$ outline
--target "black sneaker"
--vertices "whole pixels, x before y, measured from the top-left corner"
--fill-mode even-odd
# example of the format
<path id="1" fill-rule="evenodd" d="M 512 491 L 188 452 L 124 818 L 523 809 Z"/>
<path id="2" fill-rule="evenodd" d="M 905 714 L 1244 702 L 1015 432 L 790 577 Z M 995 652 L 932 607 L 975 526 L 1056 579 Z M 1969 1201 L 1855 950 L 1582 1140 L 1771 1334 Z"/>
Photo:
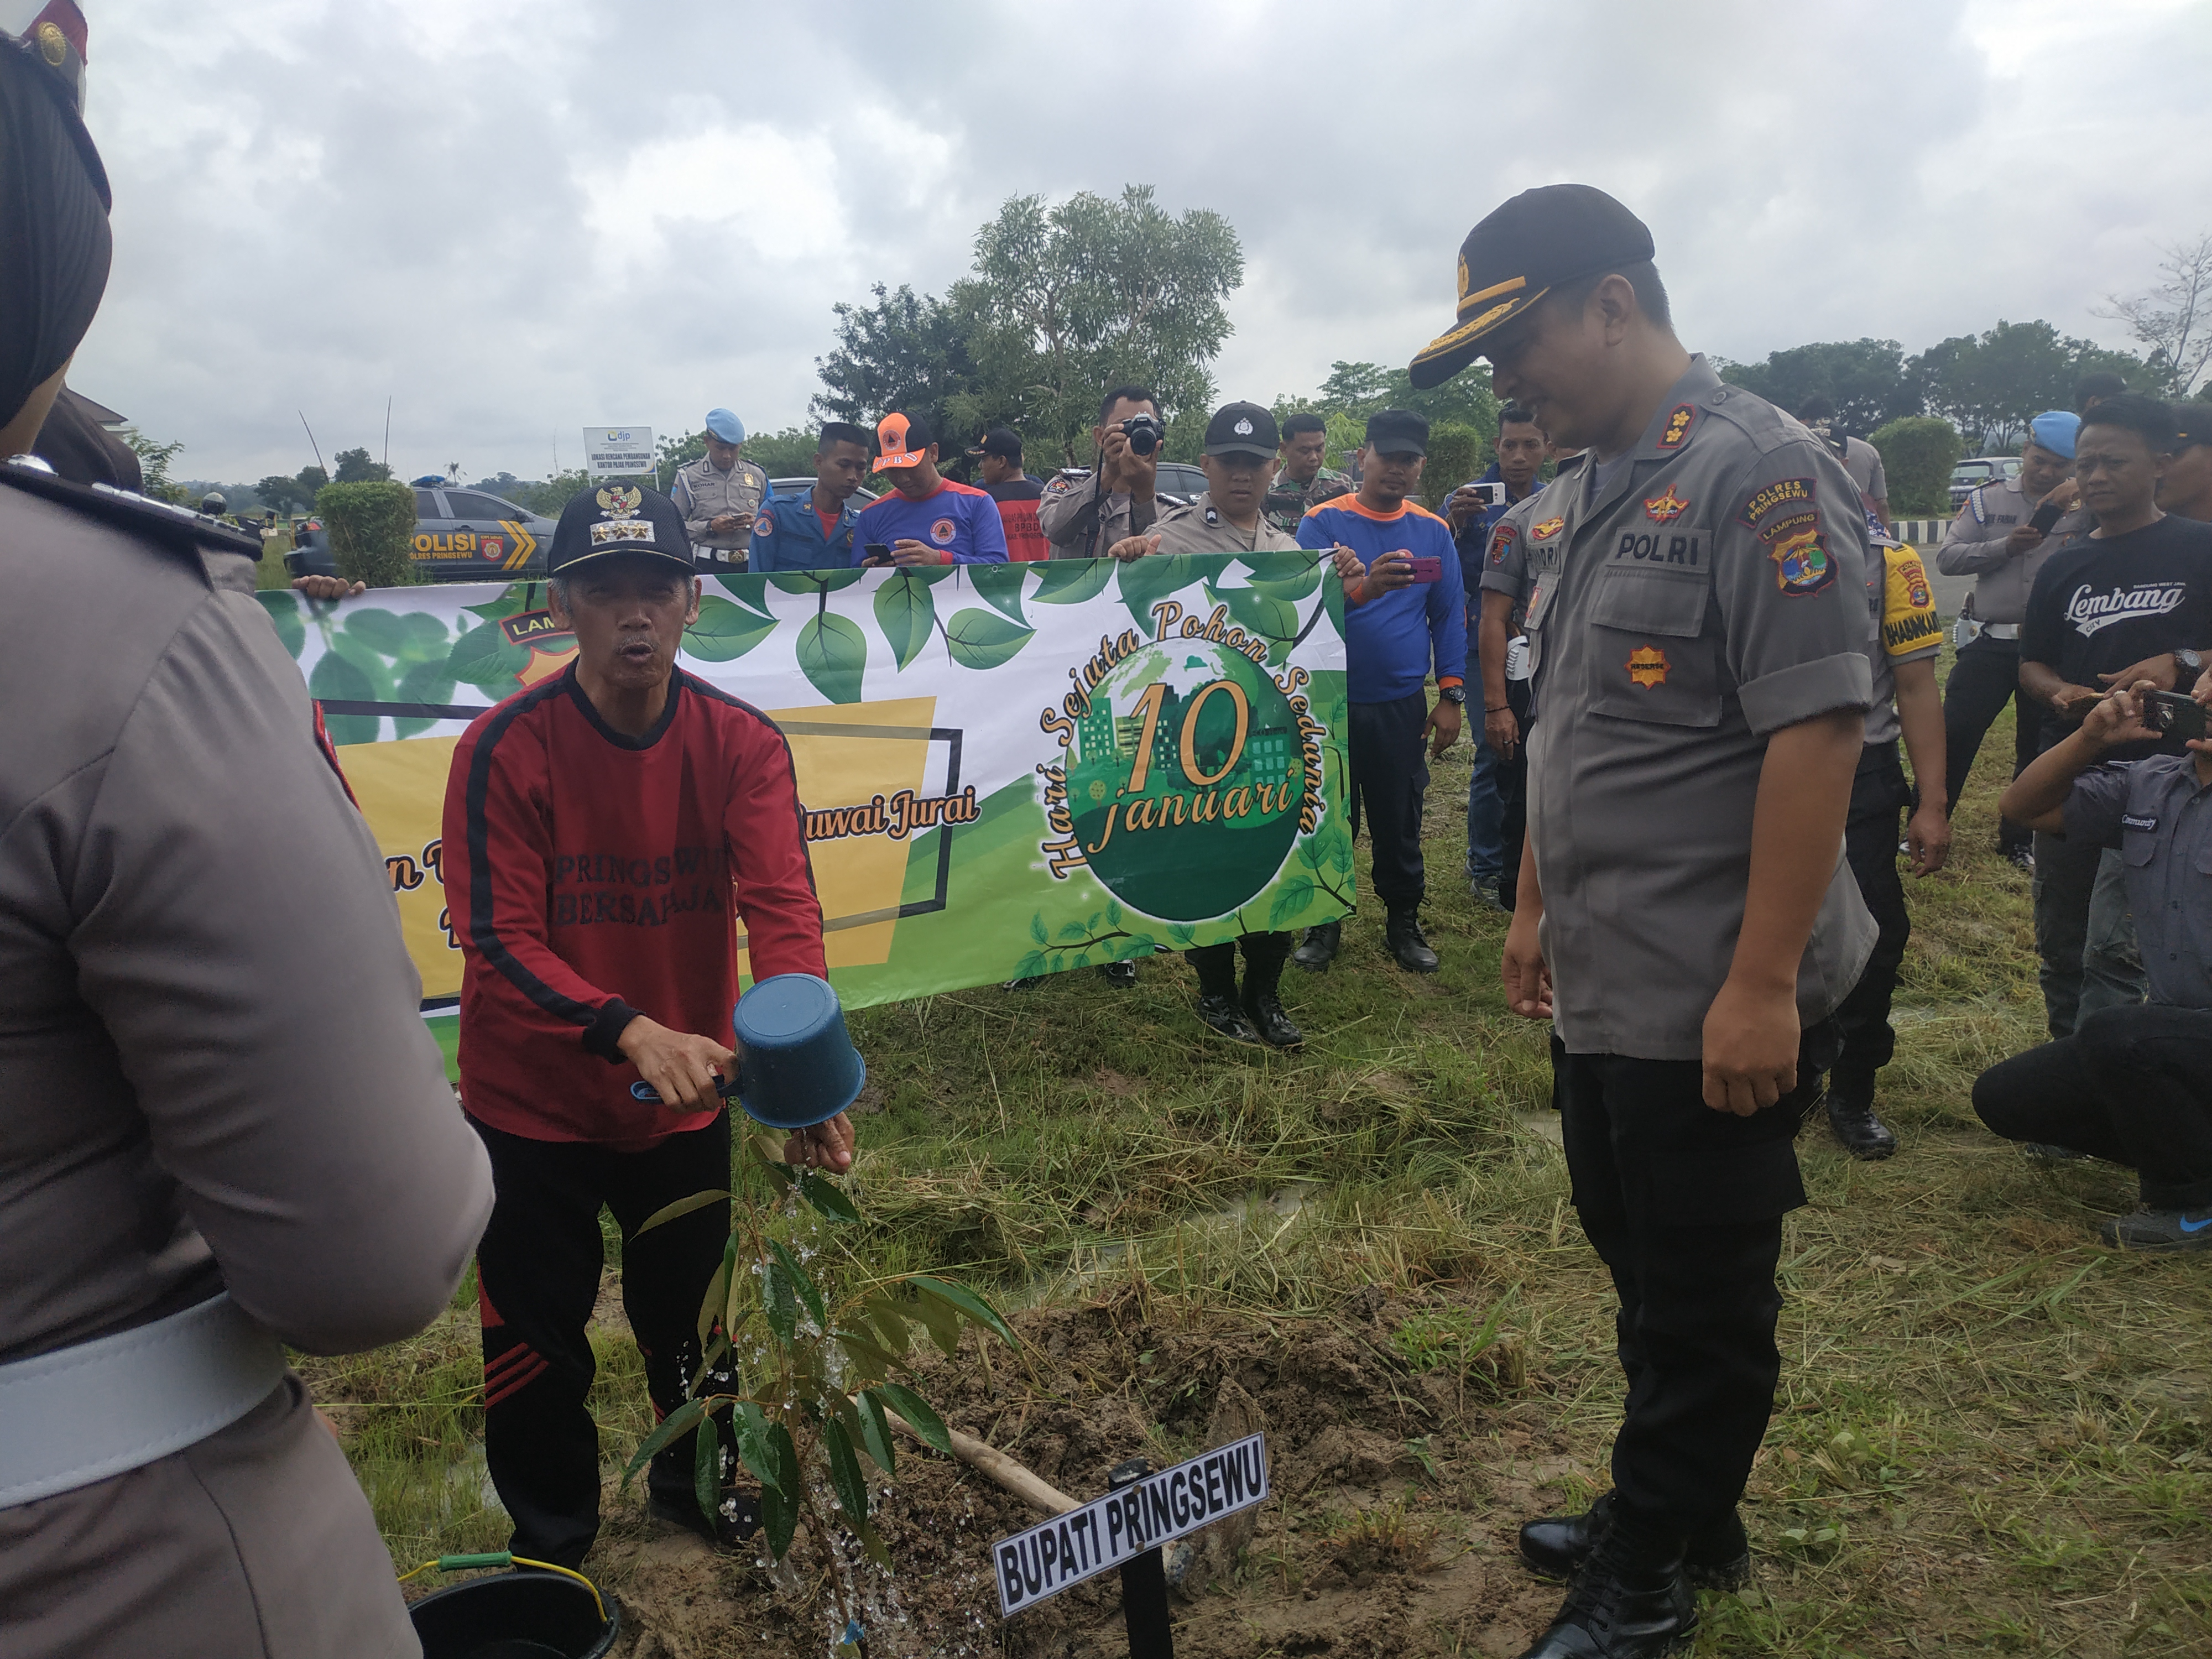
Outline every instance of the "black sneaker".
<path id="1" fill-rule="evenodd" d="M 1590 1556 L 1611 1518 L 1613 1493 L 1601 1494 L 1589 1510 L 1574 1516 L 1544 1517 L 1523 1524 L 1519 1534 L 1519 1553 L 1523 1564 L 1540 1577 L 1562 1582 L 1571 1579 Z M 1723 1521 L 1690 1540 L 1685 1551 L 1684 1574 L 1693 1588 L 1733 1593 L 1749 1583 L 1751 1572 L 1747 1538 L 1738 1513 L 1732 1509 Z"/>
<path id="2" fill-rule="evenodd" d="M 2032 875 L 2035 868 L 2035 859 L 2031 845 L 2021 845 L 2004 850 L 2003 855 L 2008 862 L 2021 871 Z"/>
<path id="3" fill-rule="evenodd" d="M 1201 995 L 1196 1001 L 1196 1011 L 1201 1021 L 1215 1031 L 1235 1041 L 1255 1044 L 1262 1040 L 1261 1034 L 1247 1018 L 1244 1012 L 1237 1000 L 1221 995 Z"/>
<path id="4" fill-rule="evenodd" d="M 1521 1659 L 1660 1659 L 1688 1645 L 1698 1623 L 1695 1595 L 1683 1573 L 1681 1549 L 1651 1539 L 1631 1536 L 1619 1522 L 1607 1524 L 1550 1626 Z"/>
<path id="5" fill-rule="evenodd" d="M 2100 1236 L 2107 1245 L 2125 1250 L 2154 1252 L 2190 1252 L 2212 1250 L 2212 1206 L 2185 1210 L 2160 1210 L 2145 1206 L 2127 1216 L 2112 1218 L 2100 1224 Z"/>
<path id="6" fill-rule="evenodd" d="M 655 1518 L 691 1532 L 720 1548 L 736 1549 L 746 1543 L 760 1528 L 761 1517 L 757 1493 L 733 1486 L 725 1487 L 715 1525 L 710 1527 L 691 1493 L 674 1497 L 655 1494 L 648 1500 L 648 1512 Z"/>

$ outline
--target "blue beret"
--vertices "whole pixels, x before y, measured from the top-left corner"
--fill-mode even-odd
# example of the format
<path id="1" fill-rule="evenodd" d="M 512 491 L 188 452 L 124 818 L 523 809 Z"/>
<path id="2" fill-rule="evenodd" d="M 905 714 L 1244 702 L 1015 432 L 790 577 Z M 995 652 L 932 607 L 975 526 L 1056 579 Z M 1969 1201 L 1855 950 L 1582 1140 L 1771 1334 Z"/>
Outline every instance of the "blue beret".
<path id="1" fill-rule="evenodd" d="M 740 444 L 744 441 L 745 434 L 742 422 L 733 412 L 726 408 L 717 408 L 708 411 L 705 417 L 706 430 L 721 441 L 732 444 Z M 2070 437 L 2066 452 L 2070 456 L 2072 452 Z"/>
<path id="2" fill-rule="evenodd" d="M 2033 416 L 2030 423 L 2030 437 L 2040 447 L 2069 460 L 2075 458 L 2081 417 L 2069 411 L 2049 410 Z"/>

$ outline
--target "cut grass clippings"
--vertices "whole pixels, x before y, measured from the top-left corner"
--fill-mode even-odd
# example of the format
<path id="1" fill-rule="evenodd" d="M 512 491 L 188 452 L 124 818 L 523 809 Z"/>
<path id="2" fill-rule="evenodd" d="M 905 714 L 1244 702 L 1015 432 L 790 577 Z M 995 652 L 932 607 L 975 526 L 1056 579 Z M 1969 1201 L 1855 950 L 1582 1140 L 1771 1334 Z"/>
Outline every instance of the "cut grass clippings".
<path id="1" fill-rule="evenodd" d="M 1233 1582 L 1216 1587 L 1243 1619 L 1192 1626 L 1186 1655 L 1283 1650 L 1279 1616 L 1333 1557 L 1361 1574 L 1399 1572 L 1402 1639 L 1433 1653 L 1517 1652 L 1557 1600 L 1553 1590 L 1470 1613 L 1443 1595 L 1455 1551 L 1510 1572 L 1513 1527 L 1537 1504 L 1580 1504 L 1606 1486 L 1605 1453 L 1620 1410 L 1610 1285 L 1576 1224 L 1559 1152 L 1540 1133 L 1550 1085 L 1544 1030 L 1506 1014 L 1496 974 L 1505 918 L 1471 900 L 1461 878 L 1468 750 L 1437 764 L 1428 804 L 1429 929 L 1443 970 L 1407 975 L 1382 952 L 1379 914 L 1352 920 L 1330 973 L 1287 975 L 1285 1000 L 1309 1040 L 1292 1055 L 1229 1044 L 1195 1020 L 1194 978 L 1179 957 L 1148 959 L 1129 990 L 1077 970 L 1025 991 L 983 988 L 858 1012 L 851 1025 L 872 1073 L 859 1122 L 869 1251 L 888 1269 L 957 1270 L 1010 1306 L 1048 1312 L 1140 1292 L 1154 1325 L 1256 1332 L 1340 1331 L 1385 1309 L 1381 1351 L 1445 1408 L 1366 1494 L 1334 1486 L 1276 1500 Z M 1696 1653 L 2179 1655 L 2212 1652 L 2212 1261 L 2118 1255 L 2096 1244 L 2095 1222 L 2135 1204 L 2132 1175 L 2100 1164 L 2038 1164 L 1982 1130 L 1967 1102 L 1977 1071 L 2041 1039 L 2027 878 L 1994 852 L 1998 757 L 2011 753 L 2008 717 L 1988 735 L 1948 869 L 1908 887 L 1915 931 L 1898 998 L 1899 1050 L 1877 1103 L 1904 1145 L 1890 1163 L 1856 1164 L 1814 1123 L 1799 1142 L 1811 1202 L 1787 1224 L 1779 1400 L 1746 1504 L 1759 1577 L 1742 1598 L 1707 1595 Z M 412 1344 L 307 1370 L 338 1418 L 397 1561 L 501 1545 L 506 1528 L 483 1480 L 472 1290 Z M 615 1307 L 604 1304 L 595 1405 L 612 1470 L 649 1425 L 638 1364 Z M 1061 1376 L 1033 1344 L 1029 1389 L 1132 1394 L 1127 1381 Z M 1030 1651 L 1018 1620 L 991 1644 Z M 746 1630 L 727 1649 L 757 1654 L 767 1630 Z M 792 1652 L 820 1650 L 801 1620 Z"/>

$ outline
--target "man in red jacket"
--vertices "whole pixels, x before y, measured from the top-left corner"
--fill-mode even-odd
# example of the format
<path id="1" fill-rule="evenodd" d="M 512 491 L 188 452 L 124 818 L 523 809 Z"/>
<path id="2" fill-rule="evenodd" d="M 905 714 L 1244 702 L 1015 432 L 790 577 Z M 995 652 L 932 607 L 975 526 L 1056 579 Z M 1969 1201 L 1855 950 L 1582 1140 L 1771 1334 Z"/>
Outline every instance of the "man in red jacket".
<path id="1" fill-rule="evenodd" d="M 514 1553 L 574 1567 L 596 1537 L 600 1479 L 596 1430 L 586 1403 L 595 1366 L 586 1333 L 602 1272 L 601 1206 L 623 1230 L 623 1303 L 659 1413 L 680 1405 L 701 1360 L 696 1316 L 729 1232 L 726 1202 L 635 1237 L 641 1223 L 672 1200 L 731 1184 L 731 1126 L 715 1082 L 732 1074 L 738 913 L 756 976 L 827 970 L 789 750 L 765 715 L 673 665 L 684 628 L 697 617 L 698 588 L 680 513 L 660 494 L 618 483 L 579 495 L 564 508 L 548 556 L 553 616 L 573 629 L 579 653 L 568 672 L 508 699 L 476 720 L 456 748 L 444 808 L 445 874 L 453 931 L 465 954 L 459 1049 L 463 1107 L 489 1152 L 497 1199 L 478 1254 L 489 1470 L 514 1524 Z M 654 1513 L 705 1532 L 693 1492 L 693 1436 L 656 1457 L 648 1486 Z M 850 1167 L 853 1132 L 843 1116 L 793 1139 L 786 1155 L 836 1170 Z M 743 1535 L 742 1503 L 725 1502 L 717 1541 Z M 641 1103 L 629 1091 L 642 1079 L 665 1103 Z"/>

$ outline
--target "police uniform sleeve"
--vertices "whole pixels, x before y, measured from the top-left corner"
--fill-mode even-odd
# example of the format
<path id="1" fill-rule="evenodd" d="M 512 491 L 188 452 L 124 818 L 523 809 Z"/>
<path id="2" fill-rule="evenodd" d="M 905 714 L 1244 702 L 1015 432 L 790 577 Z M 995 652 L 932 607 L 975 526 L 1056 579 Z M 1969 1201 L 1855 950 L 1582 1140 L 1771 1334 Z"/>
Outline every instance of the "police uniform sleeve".
<path id="1" fill-rule="evenodd" d="M 1486 557 L 1479 577 L 1479 591 L 1505 593 L 1518 602 L 1525 594 L 1527 586 L 1526 549 L 1522 519 L 1510 510 L 1491 532 Z"/>
<path id="2" fill-rule="evenodd" d="M 1942 627 L 1934 605 L 1932 588 L 1917 551 L 1909 545 L 1881 549 L 1885 563 L 1884 602 L 1881 624 L 1881 647 L 1893 664 L 1917 661 L 1938 656 L 1942 644 Z"/>
<path id="3" fill-rule="evenodd" d="M 708 526 L 714 514 L 696 501 L 687 470 L 679 470 L 672 485 L 671 500 L 683 515 L 687 534 L 695 543 L 708 535 Z"/>
<path id="4" fill-rule="evenodd" d="M 2130 769 L 2118 765 L 2100 765 L 2086 769 L 2076 779 L 2061 810 L 2068 841 L 2118 848 L 2121 843 L 2130 786 Z"/>
<path id="5" fill-rule="evenodd" d="M 1078 481 L 1057 477 L 1045 489 L 1039 504 L 1039 526 L 1048 542 L 1065 548 L 1079 541 L 1096 516 L 1097 479 L 1096 474 Z"/>
<path id="6" fill-rule="evenodd" d="M 1714 591 L 1723 613 L 1725 657 L 1747 722 L 1759 736 L 1839 709 L 1865 710 L 1871 703 L 1870 624 L 1865 580 L 1866 530 L 1856 486 L 1834 460 L 1806 439 L 1784 444 L 1759 458 L 1725 502 L 1726 518 L 1714 526 Z"/>
<path id="7" fill-rule="evenodd" d="M 1948 575 L 1983 574 L 2001 568 L 2011 556 L 2005 550 L 2010 527 L 1996 524 L 1981 489 L 1975 489 L 1952 520 L 1936 556 L 1939 571 Z"/>
<path id="8" fill-rule="evenodd" d="M 443 1310 L 488 1217 L 492 1192 L 484 1149 L 458 1112 L 436 1044 L 419 1016 L 420 982 L 403 942 L 380 852 L 332 769 L 307 739 L 312 713 L 301 677 L 251 597 L 217 592 L 173 635 L 106 757 L 85 826 L 71 898 L 80 994 L 97 1013 L 137 1092 L 156 1162 L 180 1184 L 184 1206 L 241 1307 L 292 1345 L 319 1353 L 362 1350 L 412 1334 Z"/>

